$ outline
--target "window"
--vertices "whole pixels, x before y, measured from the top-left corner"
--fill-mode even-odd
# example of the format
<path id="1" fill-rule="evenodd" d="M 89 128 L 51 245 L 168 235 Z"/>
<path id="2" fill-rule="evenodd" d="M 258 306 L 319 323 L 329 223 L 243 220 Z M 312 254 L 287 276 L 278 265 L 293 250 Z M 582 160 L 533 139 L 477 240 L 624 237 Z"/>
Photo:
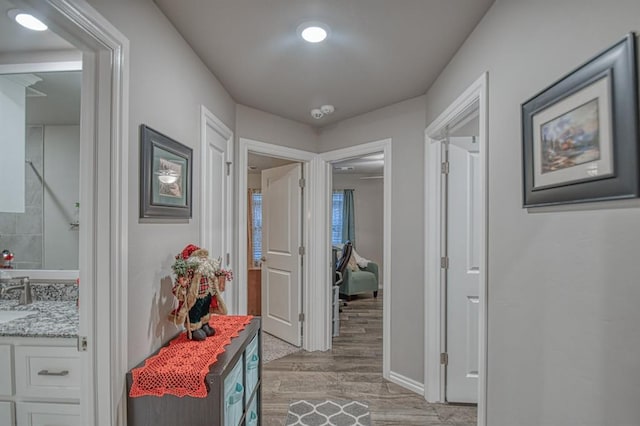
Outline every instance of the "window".
<path id="1" fill-rule="evenodd" d="M 253 217 L 252 230 L 253 260 L 254 266 L 258 266 L 261 264 L 262 250 L 262 194 L 259 192 L 254 192 L 251 194 L 252 202 L 252 219 Z"/>
<path id="2" fill-rule="evenodd" d="M 333 245 L 342 244 L 343 211 L 344 195 L 343 191 L 334 191 L 332 198 L 332 227 L 331 232 Z"/>

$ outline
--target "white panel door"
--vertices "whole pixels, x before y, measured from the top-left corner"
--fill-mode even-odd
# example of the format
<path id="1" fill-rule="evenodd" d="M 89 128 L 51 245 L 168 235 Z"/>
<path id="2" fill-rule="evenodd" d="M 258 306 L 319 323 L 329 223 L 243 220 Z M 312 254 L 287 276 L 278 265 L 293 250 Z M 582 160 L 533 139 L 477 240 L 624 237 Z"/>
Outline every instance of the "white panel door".
<path id="1" fill-rule="evenodd" d="M 446 400 L 450 402 L 477 403 L 478 374 L 479 302 L 479 240 L 480 236 L 479 155 L 472 138 L 450 138 L 448 157 L 449 165 L 447 196 L 447 254 L 449 258 L 446 285 L 447 308 L 446 323 L 447 327 L 446 346 L 448 361 L 446 372 Z"/>
<path id="2" fill-rule="evenodd" d="M 301 233 L 302 191 L 299 184 L 302 174 L 301 164 L 291 164 L 262 171 L 262 225 L 262 317 L 264 331 L 297 346 L 301 345 L 300 323 L 299 316 L 301 304 L 300 298 L 301 278 L 301 256 L 298 251 L 301 244 Z"/>
<path id="3" fill-rule="evenodd" d="M 210 256 L 222 258 L 222 266 L 233 269 L 231 256 L 232 248 L 231 234 L 232 230 L 232 179 L 230 175 L 231 159 L 233 155 L 231 142 L 233 138 L 232 133 L 221 121 L 203 107 L 202 112 L 202 185 L 201 246 L 209 251 Z M 232 302 L 234 298 L 235 286 L 229 285 L 223 295 L 227 306 L 231 312 L 235 312 L 236 307 Z"/>
<path id="4" fill-rule="evenodd" d="M 207 249 L 212 257 L 225 256 L 228 251 L 226 244 L 226 236 L 229 231 L 226 226 L 226 171 L 227 167 L 226 162 L 226 153 L 227 143 L 221 134 L 208 127 L 206 135 L 207 147 L 205 152 L 207 168 L 206 173 L 206 186 L 203 198 L 203 202 L 207 204 L 206 209 L 208 214 L 203 217 L 204 227 L 207 230 L 204 236 L 203 246 Z"/>

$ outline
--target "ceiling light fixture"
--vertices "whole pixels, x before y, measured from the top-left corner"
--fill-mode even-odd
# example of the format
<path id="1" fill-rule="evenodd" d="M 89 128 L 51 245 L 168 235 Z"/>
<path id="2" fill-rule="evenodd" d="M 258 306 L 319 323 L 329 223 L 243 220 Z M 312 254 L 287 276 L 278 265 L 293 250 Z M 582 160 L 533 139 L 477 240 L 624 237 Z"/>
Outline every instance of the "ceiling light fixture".
<path id="1" fill-rule="evenodd" d="M 35 31 L 44 31 L 48 29 L 47 25 L 46 25 L 41 21 L 37 18 L 30 14 L 17 9 L 12 9 L 7 12 L 8 16 L 22 26 L 28 29 Z"/>
<path id="2" fill-rule="evenodd" d="M 315 22 L 305 22 L 298 27 L 298 34 L 306 41 L 310 43 L 318 43 L 324 41 L 328 37 L 329 33 L 329 28 L 325 25 L 321 23 Z"/>

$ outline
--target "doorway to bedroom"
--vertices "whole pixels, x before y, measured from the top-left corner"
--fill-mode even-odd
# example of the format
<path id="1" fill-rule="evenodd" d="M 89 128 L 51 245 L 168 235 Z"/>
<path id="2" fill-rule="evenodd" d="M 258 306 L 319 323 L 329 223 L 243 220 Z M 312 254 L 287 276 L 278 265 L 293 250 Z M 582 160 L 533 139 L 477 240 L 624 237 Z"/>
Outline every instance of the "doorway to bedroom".
<path id="1" fill-rule="evenodd" d="M 322 175 L 324 181 L 325 207 L 326 251 L 330 266 L 327 277 L 327 347 L 332 348 L 334 338 L 340 333 L 341 307 L 351 299 L 355 302 L 368 301 L 380 304 L 381 320 L 381 333 L 380 346 L 374 349 L 382 352 L 382 372 L 384 379 L 393 380 L 390 376 L 390 318 L 391 294 L 389 290 L 391 253 L 389 244 L 391 228 L 391 139 L 384 139 L 324 153 L 320 155 Z M 357 255 L 344 256 L 343 262 L 339 262 L 343 254 L 354 248 Z M 360 333 L 367 333 L 366 325 L 362 324 Z"/>
<path id="2" fill-rule="evenodd" d="M 330 228 L 332 251 L 332 264 L 336 269 L 333 279 L 332 306 L 332 337 L 338 336 L 340 331 L 340 315 L 343 306 L 353 299 L 377 299 L 382 286 L 383 250 L 384 174 L 384 152 L 378 152 L 357 157 L 337 161 L 331 164 L 332 171 Z M 343 248 L 345 244 L 350 245 L 348 249 Z"/>

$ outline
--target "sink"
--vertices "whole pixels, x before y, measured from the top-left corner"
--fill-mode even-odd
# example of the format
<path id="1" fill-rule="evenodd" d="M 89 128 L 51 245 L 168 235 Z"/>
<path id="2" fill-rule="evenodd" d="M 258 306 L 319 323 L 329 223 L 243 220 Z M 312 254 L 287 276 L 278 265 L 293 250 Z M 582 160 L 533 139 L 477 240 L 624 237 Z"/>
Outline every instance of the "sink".
<path id="1" fill-rule="evenodd" d="M 4 310 L 0 310 L 0 324 L 26 317 L 33 314 L 37 314 L 39 311 L 30 311 Z"/>

